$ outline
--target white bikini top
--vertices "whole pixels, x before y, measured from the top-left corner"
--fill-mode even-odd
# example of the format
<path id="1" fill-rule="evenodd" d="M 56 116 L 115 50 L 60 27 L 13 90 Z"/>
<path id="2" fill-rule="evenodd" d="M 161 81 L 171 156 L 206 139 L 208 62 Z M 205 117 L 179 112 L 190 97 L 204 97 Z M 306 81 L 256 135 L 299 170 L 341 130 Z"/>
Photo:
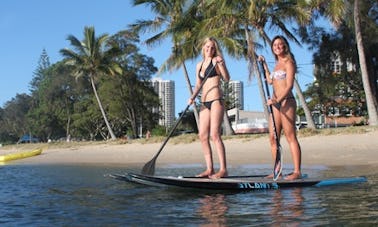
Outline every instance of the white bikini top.
<path id="1" fill-rule="evenodd" d="M 270 79 L 281 80 L 286 79 L 286 72 L 282 70 L 278 70 L 273 72 L 270 74 Z"/>

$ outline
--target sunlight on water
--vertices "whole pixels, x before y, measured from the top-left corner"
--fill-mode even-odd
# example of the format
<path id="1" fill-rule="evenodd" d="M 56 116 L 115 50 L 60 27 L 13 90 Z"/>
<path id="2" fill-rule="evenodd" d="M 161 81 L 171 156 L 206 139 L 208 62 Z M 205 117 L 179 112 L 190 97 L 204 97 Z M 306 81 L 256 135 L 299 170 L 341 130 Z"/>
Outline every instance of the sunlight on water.
<path id="1" fill-rule="evenodd" d="M 378 193 L 378 177 L 376 166 L 327 168 L 316 166 L 304 170 L 309 176 L 316 177 L 331 176 L 348 176 L 362 174 L 367 174 L 368 182 L 361 184 L 353 184 L 325 187 L 316 187 L 275 190 L 264 190 L 248 192 L 237 192 L 168 189 L 142 186 L 114 180 L 107 174 L 128 171 L 140 172 L 139 168 L 130 167 L 126 168 L 103 166 L 52 166 L 46 165 L 38 166 L 6 165 L 0 167 L 0 179 L 2 183 L 0 187 L 0 226 L 104 226 L 147 225 L 152 223 L 156 226 L 259 226 L 263 225 L 276 226 L 288 225 L 292 226 L 343 225 L 351 224 L 358 225 L 378 225 L 378 205 L 376 197 Z M 172 165 L 157 169 L 157 174 L 176 176 L 187 176 L 194 175 L 203 169 L 199 166 L 178 166 Z M 233 174 L 243 175 L 262 174 L 269 171 L 268 166 L 244 166 L 230 170 Z"/>

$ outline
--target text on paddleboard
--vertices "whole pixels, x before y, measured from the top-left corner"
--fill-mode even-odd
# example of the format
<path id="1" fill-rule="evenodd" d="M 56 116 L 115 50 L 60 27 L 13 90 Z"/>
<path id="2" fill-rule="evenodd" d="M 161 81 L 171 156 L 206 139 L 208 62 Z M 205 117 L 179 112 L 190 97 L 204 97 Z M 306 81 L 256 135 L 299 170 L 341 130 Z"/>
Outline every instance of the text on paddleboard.
<path id="1" fill-rule="evenodd" d="M 278 189 L 279 187 L 279 185 L 278 184 L 274 182 L 272 183 L 254 182 L 255 183 L 247 182 L 242 182 L 244 183 L 239 183 L 239 188 L 244 189 L 242 188 L 249 189 Z"/>

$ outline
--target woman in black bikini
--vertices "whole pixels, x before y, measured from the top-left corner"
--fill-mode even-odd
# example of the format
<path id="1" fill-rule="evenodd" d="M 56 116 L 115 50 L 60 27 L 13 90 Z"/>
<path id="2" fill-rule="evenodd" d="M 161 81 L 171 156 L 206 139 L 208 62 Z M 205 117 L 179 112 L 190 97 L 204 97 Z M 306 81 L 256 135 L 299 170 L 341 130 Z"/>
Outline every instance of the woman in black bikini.
<path id="1" fill-rule="evenodd" d="M 273 93 L 273 97 L 267 101 L 267 105 L 274 105 L 273 112 L 275 120 L 277 133 L 279 138 L 283 129 L 291 151 L 294 167 L 294 172 L 284 179 L 296 179 L 301 178 L 301 151 L 299 143 L 297 139 L 295 126 L 296 110 L 297 104 L 292 92 L 296 70 L 296 63 L 294 57 L 291 52 L 287 40 L 282 36 L 276 36 L 272 41 L 271 48 L 276 60 L 276 64 L 273 72 L 271 74 L 263 56 L 259 56 L 259 60 L 263 62 L 265 72 L 268 83 L 272 84 L 274 92 Z M 276 143 L 274 137 L 271 119 L 270 122 L 270 140 L 272 151 L 273 160 L 275 160 L 276 154 Z"/>
<path id="2" fill-rule="evenodd" d="M 220 87 L 221 83 L 221 78 L 226 81 L 229 81 L 230 77 L 220 50 L 217 41 L 213 38 L 207 38 L 204 42 L 202 49 L 203 60 L 196 65 L 196 83 L 193 94 L 196 94 L 206 76 L 208 76 L 202 87 L 201 96 L 201 104 L 199 130 L 199 138 L 201 142 L 206 164 L 206 170 L 196 176 L 200 177 L 219 178 L 227 176 L 227 169 L 225 149 L 221 136 L 221 125 L 223 118 L 224 111 L 223 98 L 223 94 Z M 216 148 L 220 164 L 220 169 L 216 174 L 214 170 L 212 152 L 210 142 L 210 136 Z M 194 102 L 194 99 L 192 96 L 187 103 L 191 104 Z"/>

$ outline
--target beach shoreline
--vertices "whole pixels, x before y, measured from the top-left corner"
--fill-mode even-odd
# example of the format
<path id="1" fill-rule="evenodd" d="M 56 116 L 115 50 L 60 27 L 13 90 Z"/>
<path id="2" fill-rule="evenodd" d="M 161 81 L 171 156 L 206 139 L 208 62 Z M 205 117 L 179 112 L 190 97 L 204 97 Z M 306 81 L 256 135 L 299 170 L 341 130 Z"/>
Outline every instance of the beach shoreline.
<path id="1" fill-rule="evenodd" d="M 161 146 L 161 143 L 127 143 L 121 144 L 104 142 L 97 144 L 77 145 L 64 147 L 44 145 L 43 153 L 37 156 L 13 161 L 12 164 L 77 164 L 100 165 L 125 165 L 142 166 L 147 162 L 152 159 Z M 378 130 L 371 130 L 363 133 L 324 135 L 303 136 L 298 138 L 302 149 L 302 167 L 318 165 L 327 166 L 378 166 Z M 225 139 L 224 142 L 226 149 L 227 161 L 229 166 L 261 164 L 271 165 L 272 161 L 269 143 L 267 135 L 254 138 L 233 137 L 232 139 Z M 168 142 L 160 154 L 156 162 L 156 167 L 172 164 L 179 165 L 189 164 L 204 165 L 204 160 L 199 140 L 189 143 L 180 143 L 176 144 Z M 281 138 L 281 144 L 284 155 L 284 165 L 291 165 L 292 161 L 290 152 L 285 138 Z M 218 162 L 216 151 L 213 152 L 215 166 Z"/>

